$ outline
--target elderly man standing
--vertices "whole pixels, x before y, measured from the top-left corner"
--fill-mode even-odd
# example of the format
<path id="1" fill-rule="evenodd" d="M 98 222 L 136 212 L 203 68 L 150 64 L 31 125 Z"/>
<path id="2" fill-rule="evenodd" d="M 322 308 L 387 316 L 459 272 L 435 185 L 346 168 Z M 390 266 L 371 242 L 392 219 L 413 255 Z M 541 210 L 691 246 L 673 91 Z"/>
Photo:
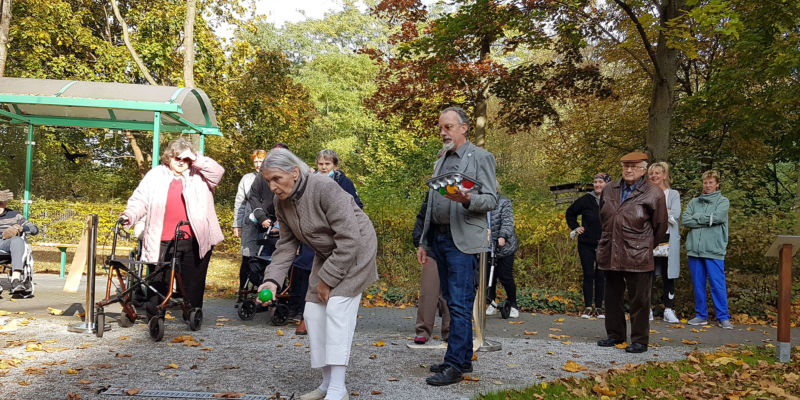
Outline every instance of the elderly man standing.
<path id="1" fill-rule="evenodd" d="M 645 176 L 648 158 L 646 154 L 639 152 L 632 152 L 621 158 L 622 168 L 622 179 L 607 186 L 602 192 L 600 214 L 602 232 L 597 251 L 597 268 L 606 272 L 606 288 L 605 292 L 606 314 L 605 323 L 607 338 L 597 342 L 598 346 L 608 347 L 626 342 L 627 330 L 623 304 L 627 288 L 630 305 L 631 343 L 625 350 L 629 353 L 641 353 L 647 351 L 649 339 L 649 320 L 652 273 L 654 269 L 653 248 L 664 240 L 668 218 L 663 192 L 656 186 L 649 184 Z"/>
<path id="2" fill-rule="evenodd" d="M 434 169 L 434 176 L 457 172 L 475 179 L 480 185 L 479 190 L 470 192 L 461 191 L 443 196 L 436 191 L 429 189 L 429 197 L 417 259 L 420 265 L 426 265 L 428 255 L 437 262 L 442 294 L 448 305 L 451 319 L 447 350 L 443 362 L 429 367 L 436 374 L 425 380 L 429 385 L 440 386 L 456 383 L 462 381 L 462 373 L 472 371 L 473 336 L 471 319 L 475 293 L 474 279 L 477 266 L 477 254 L 486 251 L 489 245 L 487 219 L 486 214 L 496 208 L 497 203 L 495 165 L 495 160 L 492 154 L 472 144 L 467 138 L 469 121 L 464 110 L 458 107 L 449 107 L 442 111 L 439 118 L 439 130 L 443 145 Z"/>

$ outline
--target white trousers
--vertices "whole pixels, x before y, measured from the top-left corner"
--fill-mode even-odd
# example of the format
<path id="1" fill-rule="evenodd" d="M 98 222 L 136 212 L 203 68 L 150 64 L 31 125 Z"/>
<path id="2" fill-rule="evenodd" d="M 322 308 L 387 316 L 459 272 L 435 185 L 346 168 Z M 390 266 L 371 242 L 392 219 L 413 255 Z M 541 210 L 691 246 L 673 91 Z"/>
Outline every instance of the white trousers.
<path id="1" fill-rule="evenodd" d="M 356 324 L 361 294 L 354 297 L 346 297 L 340 296 L 330 297 L 326 304 L 307 302 L 305 306 L 304 317 L 310 341 L 311 368 L 321 368 L 327 365 L 338 365 L 347 366 Z"/>

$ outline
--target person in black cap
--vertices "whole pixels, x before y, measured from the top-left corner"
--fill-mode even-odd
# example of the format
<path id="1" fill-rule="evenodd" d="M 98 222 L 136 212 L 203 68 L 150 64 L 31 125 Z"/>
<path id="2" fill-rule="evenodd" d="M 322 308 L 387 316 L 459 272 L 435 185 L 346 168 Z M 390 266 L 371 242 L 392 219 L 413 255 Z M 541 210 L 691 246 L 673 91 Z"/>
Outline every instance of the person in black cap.
<path id="1" fill-rule="evenodd" d="M 608 184 L 602 193 L 600 201 L 600 218 L 602 230 L 596 254 L 598 269 L 605 271 L 606 285 L 605 297 L 606 313 L 605 325 L 607 338 L 597 342 L 598 346 L 609 347 L 626 342 L 627 334 L 624 305 L 625 293 L 627 289 L 630 307 L 631 341 L 625 350 L 629 353 L 641 353 L 646 351 L 649 343 L 649 318 L 652 278 L 654 267 L 653 249 L 666 237 L 668 215 L 663 192 L 656 186 L 649 184 L 645 176 L 648 158 L 645 153 L 633 152 L 622 157 L 622 179 Z"/>
<path id="2" fill-rule="evenodd" d="M 593 316 L 601 319 L 605 318 L 603 307 L 604 289 L 605 282 L 603 271 L 597 270 L 596 259 L 596 253 L 597 245 L 601 235 L 601 227 L 599 215 L 600 207 L 600 197 L 606 184 L 611 181 L 611 176 L 603 171 L 595 175 L 593 181 L 593 190 L 579 198 L 568 207 L 565 215 L 566 223 L 572 231 L 571 236 L 578 235 L 578 252 L 583 271 L 583 280 L 584 310 L 581 317 L 587 319 Z M 581 223 L 579 226 L 577 216 L 581 216 Z M 594 299 L 594 309 L 592 308 Z"/>

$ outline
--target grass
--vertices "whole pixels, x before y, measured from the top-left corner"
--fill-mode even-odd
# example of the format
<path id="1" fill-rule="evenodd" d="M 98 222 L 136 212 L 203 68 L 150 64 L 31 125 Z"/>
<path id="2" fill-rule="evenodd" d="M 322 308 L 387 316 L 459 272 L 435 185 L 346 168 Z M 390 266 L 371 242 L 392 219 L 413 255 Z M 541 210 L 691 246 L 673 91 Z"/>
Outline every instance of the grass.
<path id="1" fill-rule="evenodd" d="M 507 390 L 476 396 L 481 400 L 547 399 L 624 398 L 659 399 L 695 399 L 722 398 L 726 399 L 763 398 L 796 398 L 791 396 L 800 392 L 800 345 L 793 349 L 791 362 L 787 364 L 776 362 L 775 347 L 770 345 L 755 347 L 749 346 L 727 345 L 709 353 L 695 351 L 688 354 L 686 360 L 673 362 L 650 362 L 639 365 L 630 364 L 582 378 L 569 377 L 539 384 L 521 390 Z"/>

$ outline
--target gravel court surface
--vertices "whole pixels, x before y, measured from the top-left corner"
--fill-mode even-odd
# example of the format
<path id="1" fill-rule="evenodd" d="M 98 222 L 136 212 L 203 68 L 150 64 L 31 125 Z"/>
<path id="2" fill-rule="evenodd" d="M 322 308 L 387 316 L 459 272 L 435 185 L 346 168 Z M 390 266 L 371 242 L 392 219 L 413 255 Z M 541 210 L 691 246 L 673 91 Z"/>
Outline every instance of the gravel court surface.
<path id="1" fill-rule="evenodd" d="M 294 325 L 275 327 L 268 324 L 269 313 L 258 313 L 252 321 L 240 321 L 231 299 L 205 299 L 203 329 L 193 332 L 178 318 L 166 321 L 164 341 L 155 344 L 150 338 L 145 324 L 140 322 L 129 328 L 120 328 L 113 319 L 120 308 L 113 306 L 106 309 L 107 323 L 112 329 L 99 339 L 94 334 L 69 333 L 66 326 L 81 322 L 77 316 L 55 316 L 48 314 L 47 307 L 66 309 L 84 301 L 83 286 L 75 295 L 61 292 L 63 281 L 52 275 L 41 274 L 37 276 L 37 293 L 33 299 L 11 301 L 6 291 L 0 298 L 0 310 L 11 313 L 0 317 L 0 331 L 15 323 L 17 329 L 0 333 L 0 363 L 16 360 L 14 366 L 0 371 L 0 399 L 65 399 L 73 392 L 85 399 L 115 399 L 123 397 L 98 394 L 105 387 L 147 390 L 174 390 L 190 392 L 241 393 L 270 396 L 279 393 L 285 398 L 296 397 L 316 387 L 321 382 L 321 372 L 309 369 L 308 337 L 293 335 Z M 627 364 L 684 359 L 692 349 L 710 350 L 726 343 L 764 344 L 774 341 L 775 329 L 768 326 L 737 326 L 732 331 L 709 326 L 697 330 L 689 326 L 674 328 L 658 319 L 651 323 L 651 347 L 647 353 L 631 355 L 618 348 L 600 348 L 594 343 L 604 335 L 603 320 L 584 320 L 573 316 L 522 313 L 518 320 L 503 320 L 497 316 L 487 317 L 486 337 L 501 343 L 503 350 L 496 352 L 479 352 L 470 377 L 478 379 L 444 387 L 432 387 L 425 384 L 429 365 L 441 362 L 445 350 L 433 346 L 441 342 L 431 341 L 431 348 L 410 349 L 406 346 L 413 337 L 416 308 L 382 308 L 361 306 L 346 382 L 353 398 L 418 399 L 460 399 L 506 388 L 518 388 L 565 376 L 581 376 L 585 373 L 566 372 L 561 368 L 570 360 L 588 368 L 587 374 Z M 191 347 L 171 341 L 182 335 L 190 335 L 198 343 Z M 98 278 L 98 289 L 104 288 L 105 278 Z M 800 335 L 797 329 L 792 329 L 795 342 Z M 699 342 L 694 345 L 685 345 L 684 340 Z M 178 309 L 170 314 L 180 316 Z"/>
<path id="2" fill-rule="evenodd" d="M 107 386 L 141 390 L 152 389 L 223 393 L 228 392 L 268 395 L 279 393 L 288 399 L 311 390 L 321 381 L 321 372 L 309 369 L 308 337 L 291 335 L 293 327 L 283 327 L 284 336 L 276 334 L 279 328 L 218 324 L 212 316 L 200 331 L 193 332 L 177 319 L 167 321 L 164 341 L 157 343 L 151 341 L 144 324 L 138 323 L 130 328 L 115 327 L 99 338 L 89 334 L 65 333 L 65 322 L 54 318 L 34 319 L 13 333 L 0 336 L 4 343 L 0 358 L 24 360 L 0 379 L 3 399 L 67 398 L 70 393 L 77 393 L 83 398 L 120 398 L 95 393 Z M 675 360 L 685 357 L 683 349 L 666 346 L 641 355 L 631 356 L 616 348 L 604 349 L 588 343 L 563 344 L 557 340 L 500 338 L 503 349 L 497 352 L 479 352 L 470 377 L 481 379 L 438 388 L 429 386 L 423 381 L 431 374 L 426 370 L 430 364 L 440 362 L 444 349 L 409 350 L 405 335 L 359 332 L 355 336 L 347 378 L 348 390 L 362 398 L 411 399 L 451 399 L 472 398 L 476 393 L 528 386 L 546 380 L 575 374 L 560 369 L 569 359 L 590 368 L 589 373 L 619 365 L 657 360 Z M 171 341 L 182 335 L 190 335 L 199 345 L 191 347 Z M 72 322 L 76 317 L 64 317 Z"/>

